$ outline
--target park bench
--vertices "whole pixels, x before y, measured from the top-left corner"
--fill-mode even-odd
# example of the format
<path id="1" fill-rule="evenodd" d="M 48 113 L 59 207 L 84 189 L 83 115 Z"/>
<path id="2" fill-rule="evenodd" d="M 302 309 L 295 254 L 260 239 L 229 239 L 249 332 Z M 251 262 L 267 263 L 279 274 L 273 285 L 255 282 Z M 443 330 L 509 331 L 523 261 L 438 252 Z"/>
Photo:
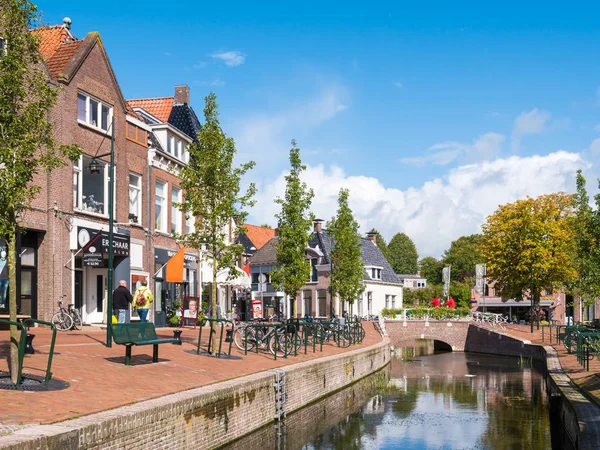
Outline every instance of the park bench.
<path id="1" fill-rule="evenodd" d="M 153 362 L 158 362 L 158 344 L 174 343 L 178 340 L 174 338 L 159 339 L 156 334 L 154 324 L 147 322 L 138 322 L 136 323 L 120 323 L 111 325 L 113 340 L 117 344 L 126 346 L 126 354 L 125 365 L 131 365 L 131 346 L 153 345 Z"/>

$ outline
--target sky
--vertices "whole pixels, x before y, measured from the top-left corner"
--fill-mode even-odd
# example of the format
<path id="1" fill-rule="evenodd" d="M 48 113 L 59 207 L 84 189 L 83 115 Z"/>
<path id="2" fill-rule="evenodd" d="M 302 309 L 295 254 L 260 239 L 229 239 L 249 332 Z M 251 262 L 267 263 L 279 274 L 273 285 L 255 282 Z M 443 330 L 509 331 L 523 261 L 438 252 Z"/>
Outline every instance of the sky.
<path id="1" fill-rule="evenodd" d="M 202 121 L 204 98 L 211 90 L 218 95 L 222 128 L 237 141 L 238 162 L 254 160 L 257 165 L 244 181 L 258 184 L 257 202 L 250 212 L 249 223 L 276 225 L 274 198 L 283 196 L 291 139 L 296 139 L 307 168 L 303 177 L 315 193 L 312 210 L 318 217 L 329 221 L 336 211 L 339 189 L 350 189 L 350 205 L 363 233 L 377 227 L 387 241 L 396 233 L 405 232 L 415 243 L 420 257 L 439 257 L 457 237 L 480 232 L 484 220 L 502 204 L 557 191 L 574 192 L 576 170 L 582 169 L 588 181 L 588 191 L 594 195 L 600 170 L 600 29 L 597 25 L 600 3 L 569 4 L 549 2 L 280 2 L 201 2 L 182 0 L 175 3 L 104 0 L 100 5 L 71 0 L 39 0 L 45 25 L 61 24 L 64 16 L 71 17 L 73 35 L 82 39 L 90 30 L 99 32 L 126 99 L 173 96 L 175 84 L 187 84 L 191 90 L 191 104 Z"/>

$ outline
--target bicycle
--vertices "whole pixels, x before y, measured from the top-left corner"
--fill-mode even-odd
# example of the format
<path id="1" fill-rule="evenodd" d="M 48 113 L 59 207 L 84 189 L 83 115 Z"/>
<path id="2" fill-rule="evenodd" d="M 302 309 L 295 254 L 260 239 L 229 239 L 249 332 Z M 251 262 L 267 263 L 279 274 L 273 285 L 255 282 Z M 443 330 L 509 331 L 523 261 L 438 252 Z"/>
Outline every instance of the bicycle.
<path id="1" fill-rule="evenodd" d="M 82 325 L 81 317 L 72 304 L 69 303 L 68 310 L 64 308 L 63 303 L 63 299 L 67 295 L 63 295 L 59 297 L 58 305 L 59 311 L 52 317 L 51 321 L 55 326 L 58 331 L 67 331 L 75 329 L 79 329 L 76 327 Z"/>
<path id="2" fill-rule="evenodd" d="M 251 351 L 257 346 L 265 350 L 269 350 L 274 355 L 277 349 L 277 357 L 283 357 L 289 355 L 293 349 L 293 342 L 286 332 L 285 326 L 277 330 L 277 343 L 275 337 L 275 328 L 271 327 L 262 327 L 250 326 L 251 324 L 247 323 L 237 328 L 234 333 L 234 342 L 238 349 Z"/>

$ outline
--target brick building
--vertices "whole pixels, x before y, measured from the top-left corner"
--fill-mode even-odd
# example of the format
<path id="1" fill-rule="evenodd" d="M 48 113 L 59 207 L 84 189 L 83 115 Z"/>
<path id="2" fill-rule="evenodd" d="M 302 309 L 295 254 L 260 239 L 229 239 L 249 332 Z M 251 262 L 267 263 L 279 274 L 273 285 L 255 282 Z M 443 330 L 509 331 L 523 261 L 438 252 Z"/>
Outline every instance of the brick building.
<path id="1" fill-rule="evenodd" d="M 162 279 L 161 267 L 179 249 L 172 233 L 183 234 L 193 226 L 194 220 L 187 220 L 172 204 L 183 199 L 176 172 L 187 160 L 185 148 L 195 137 L 201 125 L 189 105 L 189 89 L 184 86 L 175 87 L 178 94 L 170 98 L 169 114 L 153 118 L 153 110 L 138 113 L 124 98 L 99 34 L 91 33 L 79 40 L 71 32 L 71 21 L 66 18 L 63 25 L 43 27 L 31 31 L 40 38 L 40 47 L 50 83 L 58 89 L 57 104 L 49 114 L 57 144 L 77 144 L 85 153 L 75 164 L 70 163 L 48 174 L 37 174 L 35 182 L 42 190 L 32 203 L 33 208 L 23 216 L 24 232 L 17 238 L 17 292 L 19 313 L 49 320 L 56 310 L 59 296 L 65 295 L 65 303 L 73 303 L 81 310 L 84 324 L 106 322 L 106 298 L 108 290 L 107 269 L 108 249 L 109 157 L 94 158 L 111 152 L 111 141 L 114 135 L 115 170 L 114 207 L 114 285 L 124 278 L 132 290 L 145 278 L 156 296 L 154 321 L 163 322 L 168 300 L 181 293 Z M 176 287 L 194 294 L 196 289 L 198 255 L 186 255 L 186 282 Z M 8 286 L 4 246 L 0 244 L 0 310 L 6 310 Z M 93 174 L 89 166 L 95 158 L 100 165 L 99 174 Z"/>

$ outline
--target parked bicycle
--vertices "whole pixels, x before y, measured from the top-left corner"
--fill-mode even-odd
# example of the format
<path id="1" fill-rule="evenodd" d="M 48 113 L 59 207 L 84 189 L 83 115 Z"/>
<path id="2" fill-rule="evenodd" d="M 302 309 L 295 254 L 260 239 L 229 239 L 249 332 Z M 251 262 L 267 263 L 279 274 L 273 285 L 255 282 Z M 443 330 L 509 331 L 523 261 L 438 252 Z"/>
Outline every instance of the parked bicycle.
<path id="1" fill-rule="evenodd" d="M 69 304 L 67 310 L 63 305 L 63 299 L 67 295 L 63 295 L 59 297 L 58 305 L 59 311 L 52 317 L 51 321 L 55 326 L 58 331 L 64 331 L 75 330 L 82 326 L 82 322 L 81 317 L 74 305 Z"/>
<path id="2" fill-rule="evenodd" d="M 264 350 L 269 350 L 273 355 L 277 350 L 277 357 L 283 357 L 289 355 L 293 349 L 293 345 L 292 338 L 286 332 L 286 327 L 277 328 L 273 327 L 262 327 L 256 326 L 256 323 L 246 323 L 237 328 L 234 333 L 234 344 L 242 351 L 246 350 L 250 351 L 258 347 Z M 277 339 L 275 339 L 275 333 L 277 333 Z"/>

